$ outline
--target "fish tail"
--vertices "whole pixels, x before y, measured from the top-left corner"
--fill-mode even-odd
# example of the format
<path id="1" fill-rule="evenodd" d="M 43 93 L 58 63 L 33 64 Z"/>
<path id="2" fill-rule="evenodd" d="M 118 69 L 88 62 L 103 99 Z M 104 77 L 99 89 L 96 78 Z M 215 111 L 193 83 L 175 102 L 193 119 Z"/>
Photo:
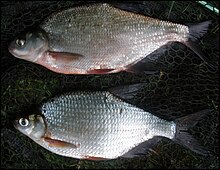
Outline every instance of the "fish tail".
<path id="1" fill-rule="evenodd" d="M 189 28 L 188 41 L 185 42 L 186 45 L 193 51 L 208 65 L 212 68 L 216 68 L 215 64 L 212 63 L 203 53 L 200 48 L 198 48 L 195 42 L 196 41 L 206 33 L 207 33 L 209 26 L 212 22 L 211 20 L 210 20 L 199 23 L 194 23 L 186 24 L 188 27 Z"/>
<path id="2" fill-rule="evenodd" d="M 173 122 L 177 123 L 176 124 L 176 131 L 175 136 L 173 140 L 181 145 L 182 145 L 187 148 L 188 148 L 193 151 L 204 156 L 208 156 L 210 153 L 205 147 L 201 146 L 195 138 L 187 132 L 189 128 L 191 128 L 197 124 L 202 118 L 202 117 L 206 115 L 212 111 L 211 109 L 207 109 L 179 118 Z"/>
<path id="3" fill-rule="evenodd" d="M 193 41 L 199 40 L 197 39 L 201 37 L 208 31 L 209 25 L 213 22 L 210 20 L 206 21 L 200 23 L 192 24 L 193 23 L 187 24 L 189 28 L 189 38 Z"/>

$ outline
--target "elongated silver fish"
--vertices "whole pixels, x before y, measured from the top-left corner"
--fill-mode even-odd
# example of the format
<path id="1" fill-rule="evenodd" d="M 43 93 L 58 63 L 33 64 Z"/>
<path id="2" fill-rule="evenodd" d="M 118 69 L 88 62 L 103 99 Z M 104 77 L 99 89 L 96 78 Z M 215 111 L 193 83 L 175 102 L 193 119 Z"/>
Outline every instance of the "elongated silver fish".
<path id="1" fill-rule="evenodd" d="M 148 112 L 145 111 L 126 102 L 123 99 L 130 97 L 130 92 L 134 92 L 134 88 L 138 89 L 138 85 L 131 85 L 120 88 L 114 88 L 109 91 L 91 92 L 79 92 L 61 95 L 50 100 L 42 105 L 37 113 L 32 113 L 28 116 L 19 118 L 14 121 L 15 127 L 21 132 L 29 137 L 40 145 L 54 153 L 65 156 L 74 158 L 94 160 L 107 159 L 113 159 L 121 156 L 126 157 L 132 157 L 145 153 L 146 149 L 151 147 L 159 141 L 162 136 L 173 140 L 191 149 L 196 152 L 204 155 L 208 153 L 208 152 L 198 145 L 198 144 L 186 131 L 188 127 L 192 127 L 202 116 L 210 112 L 210 110 L 206 110 L 175 120 L 177 121 L 169 121 L 161 119 Z M 122 100 L 115 96 L 121 96 Z"/>
<path id="2" fill-rule="evenodd" d="M 203 22 L 198 24 L 187 26 L 166 21 L 163 21 L 138 14 L 122 10 L 114 7 L 108 4 L 95 4 L 91 5 L 76 7 L 53 14 L 42 22 L 39 29 L 20 36 L 13 41 L 9 46 L 9 51 L 16 57 L 42 65 L 55 72 L 67 74 L 101 74 L 114 73 L 122 71 L 136 72 L 131 67 L 159 48 L 169 42 L 177 41 L 185 44 L 193 50 L 204 60 L 206 59 L 201 52 L 197 50 L 190 40 L 195 40 L 201 36 L 207 31 L 210 21 Z"/>

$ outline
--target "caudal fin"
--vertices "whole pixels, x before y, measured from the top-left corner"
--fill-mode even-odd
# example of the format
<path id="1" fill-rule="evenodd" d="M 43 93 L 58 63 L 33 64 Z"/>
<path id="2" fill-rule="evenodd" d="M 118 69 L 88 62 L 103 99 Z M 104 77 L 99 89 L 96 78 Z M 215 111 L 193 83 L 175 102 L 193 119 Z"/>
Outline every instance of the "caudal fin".
<path id="1" fill-rule="evenodd" d="M 199 40 L 197 39 L 201 37 L 206 33 L 207 33 L 209 25 L 213 22 L 210 19 L 209 21 L 205 21 L 200 23 L 193 24 L 195 23 L 191 24 L 192 23 L 188 24 L 187 24 L 189 28 L 189 38 L 193 41 Z"/>
<path id="2" fill-rule="evenodd" d="M 196 41 L 206 33 L 207 33 L 209 26 L 211 23 L 210 19 L 209 21 L 207 21 L 195 24 L 186 24 L 189 28 L 189 30 L 188 41 L 184 43 L 193 51 L 208 65 L 212 68 L 216 68 L 216 65 L 210 61 L 211 60 L 207 58 L 196 44 L 195 41 Z"/>
<path id="3" fill-rule="evenodd" d="M 199 154 L 206 156 L 210 154 L 211 153 L 207 150 L 202 146 L 201 146 L 195 138 L 187 132 L 188 129 L 196 125 L 201 118 L 212 111 L 211 109 L 206 109 L 183 117 L 178 119 L 174 121 L 176 124 L 176 132 L 175 137 L 173 140 L 181 145 L 182 145 Z"/>

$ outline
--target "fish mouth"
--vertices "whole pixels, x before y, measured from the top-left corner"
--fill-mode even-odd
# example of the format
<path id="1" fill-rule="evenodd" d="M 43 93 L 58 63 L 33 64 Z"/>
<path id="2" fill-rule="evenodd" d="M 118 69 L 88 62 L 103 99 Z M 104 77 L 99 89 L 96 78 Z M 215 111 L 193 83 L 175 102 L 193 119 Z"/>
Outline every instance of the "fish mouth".
<path id="1" fill-rule="evenodd" d="M 14 49 L 13 48 L 9 46 L 8 49 L 8 51 L 12 54 L 14 54 Z"/>
<path id="2" fill-rule="evenodd" d="M 18 129 L 18 120 L 14 120 L 12 123 L 15 128 Z"/>
<path id="3" fill-rule="evenodd" d="M 15 57 L 19 58 L 23 58 L 21 56 L 23 55 L 18 55 L 16 49 L 15 49 L 12 47 L 8 47 L 8 50 L 10 53 L 11 54 Z"/>
<path id="4" fill-rule="evenodd" d="M 11 53 L 13 50 L 11 47 L 8 47 L 9 52 Z"/>

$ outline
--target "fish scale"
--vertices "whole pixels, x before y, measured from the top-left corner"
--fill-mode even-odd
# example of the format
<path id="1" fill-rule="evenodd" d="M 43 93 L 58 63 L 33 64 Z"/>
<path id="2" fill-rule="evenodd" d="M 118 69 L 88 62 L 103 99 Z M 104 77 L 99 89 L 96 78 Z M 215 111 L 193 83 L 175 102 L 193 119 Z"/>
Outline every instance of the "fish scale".
<path id="1" fill-rule="evenodd" d="M 174 136 L 175 129 L 171 129 L 174 125 L 173 122 L 164 121 L 139 108 L 133 106 L 117 98 L 108 92 L 91 92 L 85 93 L 79 93 L 64 95 L 58 98 L 56 98 L 42 105 L 42 109 L 47 123 L 48 130 L 51 134 L 51 138 L 76 144 L 80 144 L 80 147 L 75 149 L 67 148 L 58 148 L 48 147 L 46 142 L 40 143 L 46 148 L 62 155 L 81 158 L 87 155 L 92 155 L 97 157 L 110 158 L 116 158 L 119 154 L 123 154 L 138 144 L 150 138 L 155 135 L 162 135 L 171 138 L 175 137 Z M 163 127 L 156 128 L 157 124 L 163 126 Z M 165 128 L 167 132 L 163 133 Z M 155 123 L 155 127 L 151 127 Z"/>

